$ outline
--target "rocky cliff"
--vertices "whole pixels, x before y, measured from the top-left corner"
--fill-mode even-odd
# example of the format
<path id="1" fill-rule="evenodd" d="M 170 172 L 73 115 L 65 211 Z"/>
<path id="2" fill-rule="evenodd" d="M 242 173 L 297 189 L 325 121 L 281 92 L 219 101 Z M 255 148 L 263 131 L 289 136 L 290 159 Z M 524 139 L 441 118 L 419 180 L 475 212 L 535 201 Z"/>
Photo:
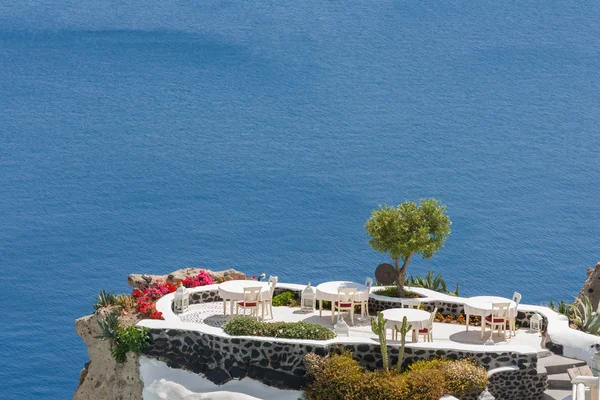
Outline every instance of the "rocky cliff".
<path id="1" fill-rule="evenodd" d="M 584 295 L 588 295 L 590 298 L 595 309 L 597 307 L 600 301 L 600 262 L 598 262 L 594 268 L 589 268 L 587 271 L 587 278 L 578 296 L 580 298 Z"/>
<path id="2" fill-rule="evenodd" d="M 77 319 L 75 323 L 76 332 L 83 340 L 87 346 L 89 359 L 84 368 L 80 373 L 79 384 L 74 396 L 74 400 L 101 400 L 112 399 L 119 400 L 142 399 L 143 384 L 140 378 L 139 365 L 139 356 L 132 353 L 127 354 L 127 362 L 118 365 L 110 353 L 110 343 L 95 338 L 101 334 L 98 322 L 111 312 L 111 308 L 103 308 L 90 315 Z M 201 269 L 197 268 L 187 268 L 178 270 L 166 275 L 149 275 L 133 274 L 128 277 L 128 284 L 134 287 L 148 286 L 158 280 L 176 282 L 188 276 L 197 275 Z M 242 272 L 230 269 L 225 271 L 207 271 L 216 282 L 220 278 L 234 277 L 239 278 L 246 277 Z M 121 325 L 132 325 L 137 323 L 139 319 L 136 313 L 127 315 L 122 315 L 119 319 Z"/>
<path id="3" fill-rule="evenodd" d="M 86 364 L 80 375 L 79 384 L 74 396 L 74 400 L 94 400 L 115 399 L 122 400 L 142 398 L 142 386 L 139 373 L 138 355 L 129 353 L 126 362 L 118 365 L 110 353 L 110 343 L 95 338 L 101 333 L 97 320 L 104 318 L 111 309 L 101 309 L 91 315 L 76 319 L 76 331 L 86 344 L 90 361 Z M 137 318 L 133 316 L 124 316 L 120 318 L 120 324 L 136 324 Z"/>

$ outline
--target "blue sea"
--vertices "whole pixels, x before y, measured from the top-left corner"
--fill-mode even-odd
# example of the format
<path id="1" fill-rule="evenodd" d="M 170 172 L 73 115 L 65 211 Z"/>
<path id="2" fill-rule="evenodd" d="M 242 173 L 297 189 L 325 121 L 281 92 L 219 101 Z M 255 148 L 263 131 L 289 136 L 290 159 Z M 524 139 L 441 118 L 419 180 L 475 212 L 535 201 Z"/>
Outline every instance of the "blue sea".
<path id="1" fill-rule="evenodd" d="M 2 292 L 0 303 L 0 398 L 5 399 L 66 399 L 72 397 L 88 352 L 74 331 L 74 320 L 91 312 L 94 296 L 102 289 L 125 293 L 128 273 L 166 273 L 183 267 L 236 268 L 248 274 L 277 274 L 284 282 L 319 282 L 343 278 L 361 281 L 389 258 L 370 249 L 363 225 L 376 206 L 435 196 L 445 203 L 453 230 L 443 249 L 430 260 L 414 259 L 408 273 L 441 272 L 452 289 L 459 280 L 462 295 L 523 293 L 523 303 L 539 304 L 552 299 L 572 299 L 600 256 L 600 5 L 595 2 L 533 1 L 301 1 L 107 1 L 2 1 L 0 5 L 0 260 Z"/>

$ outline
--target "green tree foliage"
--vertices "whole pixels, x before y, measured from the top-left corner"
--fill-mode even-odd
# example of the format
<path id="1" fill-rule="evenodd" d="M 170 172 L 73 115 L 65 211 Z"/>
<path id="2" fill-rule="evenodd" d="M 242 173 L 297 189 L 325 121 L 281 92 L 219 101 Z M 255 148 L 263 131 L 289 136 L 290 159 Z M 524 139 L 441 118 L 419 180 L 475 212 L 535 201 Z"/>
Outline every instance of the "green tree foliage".
<path id="1" fill-rule="evenodd" d="M 450 232 L 451 221 L 446 214 L 446 208 L 438 199 L 422 199 L 419 204 L 408 201 L 401 204 L 396 208 L 385 205 L 373 210 L 365 225 L 366 232 L 370 237 L 369 243 L 374 251 L 390 254 L 397 272 L 396 281 L 398 295 L 402 297 L 406 275 L 406 268 L 415 254 L 420 254 L 424 259 L 428 259 L 441 249 Z"/>

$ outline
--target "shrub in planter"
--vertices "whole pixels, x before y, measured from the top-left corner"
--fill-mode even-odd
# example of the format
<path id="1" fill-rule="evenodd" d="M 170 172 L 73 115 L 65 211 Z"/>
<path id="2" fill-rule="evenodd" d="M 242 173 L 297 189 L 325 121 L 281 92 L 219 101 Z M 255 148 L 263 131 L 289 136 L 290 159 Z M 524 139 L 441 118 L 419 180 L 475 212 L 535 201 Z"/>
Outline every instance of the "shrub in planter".
<path id="1" fill-rule="evenodd" d="M 360 367 L 357 361 L 353 360 L 349 351 L 325 358 L 314 355 L 306 355 L 305 360 L 308 373 L 313 377 L 313 381 L 307 386 L 306 393 L 307 400 L 344 399 L 427 400 L 437 400 L 441 397 L 448 394 L 461 397 L 482 393 L 487 384 L 487 373 L 484 368 L 469 360 L 461 360 L 455 361 L 443 359 L 436 359 L 425 361 L 418 361 L 412 364 L 407 372 L 386 371 L 380 370 L 372 372 Z"/>
<path id="2" fill-rule="evenodd" d="M 488 378 L 487 371 L 481 366 L 474 361 L 469 359 L 452 360 L 444 359 L 433 359 L 431 360 L 420 360 L 413 363 L 409 366 L 410 372 L 418 372 L 428 370 L 436 370 L 442 373 L 445 381 L 446 393 L 460 398 L 472 394 L 479 394 L 484 390 L 488 383 Z"/>
<path id="3" fill-rule="evenodd" d="M 361 400 L 366 398 L 362 395 L 365 371 L 356 361 L 352 359 L 350 353 L 346 352 L 339 355 L 333 355 L 327 358 L 323 358 L 323 363 L 322 368 L 317 375 L 314 375 L 314 381 L 306 387 L 306 396 L 307 400 Z"/>
<path id="4" fill-rule="evenodd" d="M 390 297 L 397 298 L 418 298 L 421 297 L 417 294 L 413 292 L 404 290 L 404 296 L 400 297 L 397 292 L 397 288 L 394 286 L 389 286 L 391 287 L 386 287 L 380 288 L 374 287 L 373 290 L 373 294 Z"/>
<path id="5" fill-rule="evenodd" d="M 467 395 L 480 393 L 484 390 L 488 383 L 488 375 L 486 370 L 472 360 L 463 359 L 447 363 L 442 369 L 445 373 L 446 385 L 449 394 L 460 398 Z"/>
<path id="6" fill-rule="evenodd" d="M 283 338 L 294 339 L 327 340 L 335 338 L 335 333 L 330 329 L 320 325 L 306 322 L 276 322 L 272 323 L 256 321 L 255 319 L 244 317 L 234 317 L 227 322 L 223 327 L 224 331 L 233 336 L 259 336 Z"/>
<path id="7" fill-rule="evenodd" d="M 293 292 L 289 291 L 285 291 L 274 297 L 273 296 L 272 305 L 277 307 L 280 306 L 287 306 L 294 307 L 298 305 L 298 299 L 297 295 Z"/>

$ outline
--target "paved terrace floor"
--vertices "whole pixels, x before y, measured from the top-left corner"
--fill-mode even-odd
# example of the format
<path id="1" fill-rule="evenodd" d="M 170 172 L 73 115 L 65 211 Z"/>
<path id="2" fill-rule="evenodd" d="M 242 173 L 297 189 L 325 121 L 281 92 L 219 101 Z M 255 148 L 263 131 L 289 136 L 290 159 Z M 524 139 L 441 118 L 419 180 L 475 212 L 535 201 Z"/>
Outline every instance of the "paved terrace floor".
<path id="1" fill-rule="evenodd" d="M 467 333 L 465 325 L 442 323 L 434 323 L 433 332 L 433 341 L 440 343 L 458 343 L 474 345 L 483 345 L 489 338 L 488 329 L 482 341 L 480 328 L 476 326 L 470 326 Z M 178 315 L 183 322 L 205 324 L 214 327 L 221 327 L 231 316 L 223 316 L 223 307 L 222 302 L 192 304 L 185 313 Z M 315 323 L 334 329 L 331 320 L 331 311 L 323 310 L 323 317 L 319 316 L 319 311 L 305 313 L 298 308 L 284 307 L 273 307 L 274 319 L 269 314 L 265 318 L 265 322 L 280 321 L 290 322 L 301 321 Z M 541 345 L 542 338 L 540 333 L 524 329 L 519 329 L 514 337 L 507 339 L 494 332 L 493 339 L 496 346 L 513 345 L 523 345 L 531 347 L 539 353 L 547 352 Z M 350 338 L 355 337 L 370 338 L 378 341 L 378 336 L 371 332 L 370 317 L 361 318 L 355 314 L 355 325 L 351 324 L 347 314 L 343 313 L 345 321 L 350 325 Z M 391 330 L 387 330 L 388 343 L 400 343 L 391 339 Z M 409 333 L 406 338 L 407 344 L 411 343 L 411 334 Z M 419 342 L 423 342 L 423 336 L 418 337 Z"/>

